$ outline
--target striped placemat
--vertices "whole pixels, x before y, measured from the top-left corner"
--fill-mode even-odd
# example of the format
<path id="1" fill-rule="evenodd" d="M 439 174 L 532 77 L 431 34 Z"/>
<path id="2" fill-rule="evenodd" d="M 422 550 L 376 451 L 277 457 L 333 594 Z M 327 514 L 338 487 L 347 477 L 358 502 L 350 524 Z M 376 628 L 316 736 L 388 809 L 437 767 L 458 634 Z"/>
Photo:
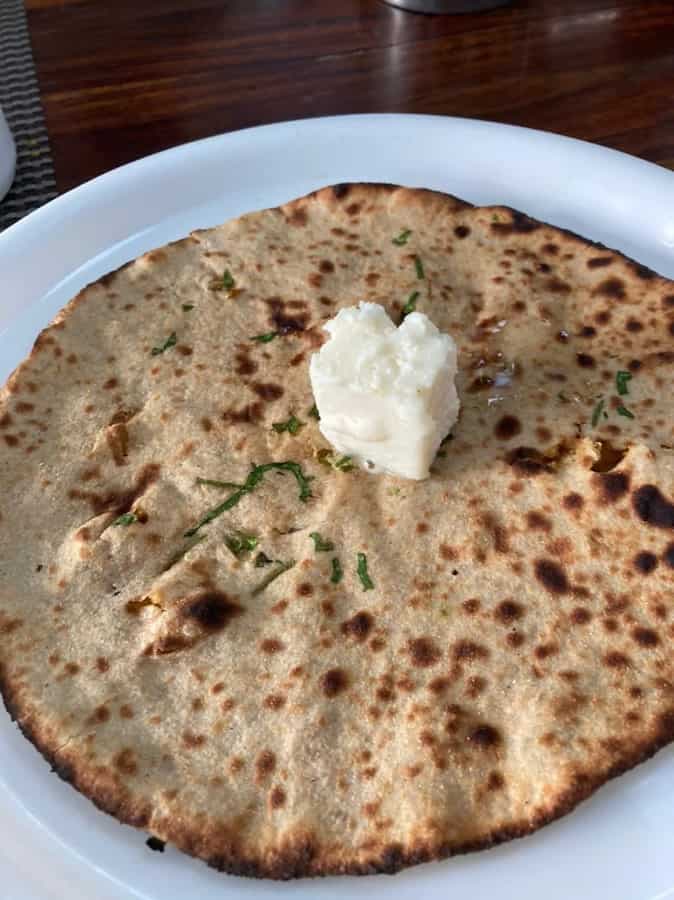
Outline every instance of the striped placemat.
<path id="1" fill-rule="evenodd" d="M 9 193 L 0 203 L 0 231 L 56 195 L 54 172 L 44 120 L 30 42 L 23 0 L 0 0 L 0 103 L 17 145 L 17 166 L 15 179 Z"/>

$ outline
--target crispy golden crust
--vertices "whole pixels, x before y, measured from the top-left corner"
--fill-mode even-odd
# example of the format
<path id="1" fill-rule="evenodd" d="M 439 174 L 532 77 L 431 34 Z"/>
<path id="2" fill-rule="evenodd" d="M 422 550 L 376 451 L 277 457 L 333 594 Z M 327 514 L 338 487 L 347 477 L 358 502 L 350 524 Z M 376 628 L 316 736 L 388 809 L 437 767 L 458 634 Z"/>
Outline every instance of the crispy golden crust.
<path id="1" fill-rule="evenodd" d="M 644 760 L 674 738 L 674 678 L 670 650 L 674 617 L 668 587 L 674 565 L 674 484 L 669 380 L 674 362 L 674 285 L 609 249 L 502 207 L 480 209 L 435 192 L 380 185 L 338 185 L 151 252 L 84 289 L 37 338 L 31 355 L 9 379 L 0 406 L 1 557 L 9 561 L 0 579 L 0 691 L 11 717 L 59 775 L 118 820 L 147 830 L 224 872 L 270 878 L 387 872 L 522 837 L 569 811 L 609 779 Z M 308 357 L 321 341 L 320 321 L 360 299 L 376 300 L 398 316 L 411 288 L 421 290 L 418 306 L 457 338 L 463 411 L 446 454 L 423 485 L 325 469 L 315 460 L 323 441 L 309 418 Z M 242 481 L 249 461 L 294 459 L 312 476 L 313 499 L 303 507 L 288 479 L 267 477 L 260 491 L 208 526 L 203 543 L 186 548 L 183 533 L 222 496 L 194 488 L 196 476 Z M 269 557 L 298 563 L 263 592 L 255 592 L 261 571 L 227 551 L 223 539 L 231 528 L 252 531 Z M 329 583 L 329 558 L 312 552 L 307 537 L 313 528 L 331 538 L 346 572 L 342 584 Z M 349 563 L 356 550 L 366 552 L 376 589 L 364 595 Z M 298 436 L 279 436 L 269 426 L 294 414 L 305 423 Z M 236 277 L 232 293 L 219 290 L 224 267 Z M 258 345 L 250 336 L 273 330 L 279 337 Z M 414 256 L 422 257 L 426 278 L 416 282 Z M 114 520 L 132 511 L 137 521 L 119 527 Z M 406 228 L 410 244 L 391 243 Z M 153 354 L 173 331 L 173 346 Z"/>

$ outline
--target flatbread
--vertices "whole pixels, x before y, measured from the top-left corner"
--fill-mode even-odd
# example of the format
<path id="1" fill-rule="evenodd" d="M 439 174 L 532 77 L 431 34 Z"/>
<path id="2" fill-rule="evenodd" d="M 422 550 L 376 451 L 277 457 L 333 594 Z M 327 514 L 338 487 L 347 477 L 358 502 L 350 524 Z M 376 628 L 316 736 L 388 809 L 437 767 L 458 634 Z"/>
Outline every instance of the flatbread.
<path id="1" fill-rule="evenodd" d="M 7 710 L 56 771 L 103 810 L 231 873 L 278 878 L 337 873 L 385 872 L 522 836 L 569 811 L 607 780 L 649 756 L 674 737 L 673 574 L 674 567 L 673 284 L 619 254 L 501 207 L 475 208 L 443 194 L 380 185 L 339 185 L 157 249 L 84 289 L 43 333 L 4 391 L 0 412 L 0 681 Z M 313 417 L 307 361 L 323 339 L 322 322 L 342 307 L 371 299 L 397 319 L 414 290 L 418 309 L 455 337 L 459 348 L 462 412 L 427 481 L 415 483 L 352 469 L 330 454 Z M 302 468 L 270 469 L 231 507 L 193 533 L 207 512 L 237 489 L 197 483 L 197 477 L 246 485 L 252 465 L 290 461 Z M 357 570 L 361 553 L 374 588 L 366 590 Z M 296 563 L 264 587 L 279 561 Z M 238 531 L 258 538 L 250 553 Z M 316 551 L 313 533 L 334 546 Z"/>

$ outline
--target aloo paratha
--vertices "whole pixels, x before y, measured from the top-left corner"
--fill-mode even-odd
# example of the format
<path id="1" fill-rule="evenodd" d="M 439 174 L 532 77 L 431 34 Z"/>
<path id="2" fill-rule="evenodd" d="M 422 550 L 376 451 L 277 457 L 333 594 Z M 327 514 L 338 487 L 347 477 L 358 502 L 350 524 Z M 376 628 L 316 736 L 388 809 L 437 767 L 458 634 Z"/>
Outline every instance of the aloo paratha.
<path id="1" fill-rule="evenodd" d="M 567 812 L 604 782 L 650 755 L 674 736 L 673 668 L 674 468 L 671 385 L 674 362 L 674 285 L 621 255 L 503 208 L 477 208 L 438 193 L 377 185 L 340 185 L 189 237 L 141 258 L 84 289 L 43 333 L 5 388 L 0 411 L 0 679 L 6 707 L 58 773 L 105 810 L 229 872 L 278 878 L 331 873 L 385 872 L 524 835 Z M 426 482 L 413 483 L 350 469 L 322 440 L 313 414 L 307 360 L 323 339 L 321 323 L 343 306 L 372 299 L 398 319 L 412 290 L 420 290 L 417 307 L 456 339 L 460 352 L 461 416 Z"/>

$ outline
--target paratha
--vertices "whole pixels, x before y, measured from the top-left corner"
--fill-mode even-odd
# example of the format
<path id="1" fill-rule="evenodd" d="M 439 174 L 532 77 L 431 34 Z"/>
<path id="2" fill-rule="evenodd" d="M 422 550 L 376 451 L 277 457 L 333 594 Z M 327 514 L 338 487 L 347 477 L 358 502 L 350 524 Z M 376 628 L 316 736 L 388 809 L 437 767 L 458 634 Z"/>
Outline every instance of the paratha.
<path id="1" fill-rule="evenodd" d="M 387 871 L 520 837 L 571 810 L 604 782 L 646 758 L 674 737 L 673 597 L 674 545 L 674 434 L 672 426 L 674 284 L 613 251 L 501 207 L 477 208 L 439 193 L 380 185 L 338 185 L 156 249 L 86 288 L 40 333 L 30 356 L 8 380 L 0 409 L 0 680 L 5 704 L 21 729 L 59 774 L 104 810 L 228 872 L 272 878 Z M 420 291 L 415 307 L 457 340 L 462 413 L 425 482 L 410 482 L 354 469 L 333 454 L 319 433 L 308 378 L 308 357 L 323 341 L 322 323 L 342 307 L 366 300 L 381 303 L 397 322 L 412 291 Z"/>

